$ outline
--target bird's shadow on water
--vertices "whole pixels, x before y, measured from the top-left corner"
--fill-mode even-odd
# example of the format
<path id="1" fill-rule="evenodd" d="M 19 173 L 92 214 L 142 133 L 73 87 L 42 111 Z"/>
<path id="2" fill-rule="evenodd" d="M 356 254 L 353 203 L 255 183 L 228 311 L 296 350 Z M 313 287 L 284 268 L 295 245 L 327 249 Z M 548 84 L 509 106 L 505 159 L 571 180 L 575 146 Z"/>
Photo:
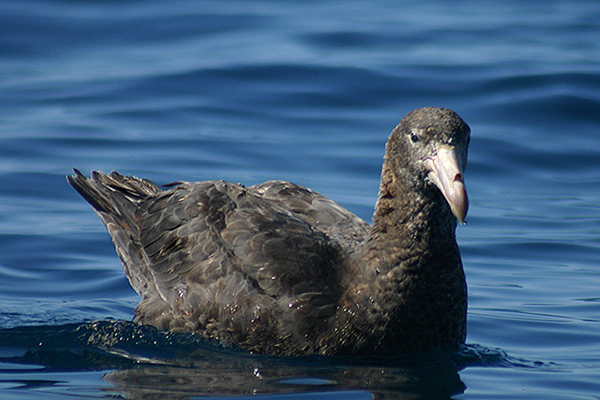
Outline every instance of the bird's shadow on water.
<path id="1" fill-rule="evenodd" d="M 275 357 L 250 354 L 240 350 L 225 348 L 194 335 L 166 332 L 128 322 L 101 321 L 90 323 L 58 326 L 24 327 L 0 330 L 0 344 L 21 351 L 16 355 L 0 358 L 2 362 L 42 365 L 46 371 L 58 370 L 85 371 L 110 370 L 102 379 L 114 386 L 105 390 L 124 397 L 134 399 L 148 398 L 179 399 L 222 396 L 297 396 L 318 398 L 350 396 L 353 400 L 371 398 L 418 399 L 445 399 L 465 391 L 465 387 L 460 379 L 459 370 L 474 366 L 536 367 L 535 363 L 510 359 L 502 350 L 484 348 L 477 345 L 466 345 L 458 350 L 383 357 Z"/>

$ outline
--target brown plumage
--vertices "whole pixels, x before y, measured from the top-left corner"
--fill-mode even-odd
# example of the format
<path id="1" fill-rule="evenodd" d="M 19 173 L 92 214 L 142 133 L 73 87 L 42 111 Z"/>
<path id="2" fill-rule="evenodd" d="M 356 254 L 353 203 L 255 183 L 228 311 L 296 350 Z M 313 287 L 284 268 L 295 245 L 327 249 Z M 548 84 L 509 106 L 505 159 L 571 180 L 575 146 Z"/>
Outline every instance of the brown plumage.
<path id="1" fill-rule="evenodd" d="M 181 182 L 166 191 L 150 181 L 113 173 L 106 175 L 95 171 L 90 179 L 77 172 L 67 181 L 92 205 L 110 234 L 131 285 L 143 298 L 136 310 L 137 322 L 175 331 L 193 331 L 226 344 L 236 344 L 252 352 L 283 355 L 329 354 L 383 354 L 457 346 L 464 342 L 467 299 L 466 284 L 455 235 L 456 219 L 463 223 L 468 205 L 462 174 L 466 163 L 470 129 L 451 109 L 425 108 L 410 112 L 391 133 L 386 146 L 379 195 L 371 226 L 328 198 L 289 182 L 271 181 L 248 188 L 223 181 Z"/>

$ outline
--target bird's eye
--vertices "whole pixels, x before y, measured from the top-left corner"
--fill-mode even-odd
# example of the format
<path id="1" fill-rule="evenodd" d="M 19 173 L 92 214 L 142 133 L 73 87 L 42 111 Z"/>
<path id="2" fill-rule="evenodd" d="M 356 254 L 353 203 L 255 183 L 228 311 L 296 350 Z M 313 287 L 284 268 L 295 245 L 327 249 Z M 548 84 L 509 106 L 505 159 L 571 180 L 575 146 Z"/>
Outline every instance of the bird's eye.
<path id="1" fill-rule="evenodd" d="M 420 139 L 418 135 L 414 133 L 411 133 L 410 136 L 410 138 L 413 143 L 417 143 Z"/>

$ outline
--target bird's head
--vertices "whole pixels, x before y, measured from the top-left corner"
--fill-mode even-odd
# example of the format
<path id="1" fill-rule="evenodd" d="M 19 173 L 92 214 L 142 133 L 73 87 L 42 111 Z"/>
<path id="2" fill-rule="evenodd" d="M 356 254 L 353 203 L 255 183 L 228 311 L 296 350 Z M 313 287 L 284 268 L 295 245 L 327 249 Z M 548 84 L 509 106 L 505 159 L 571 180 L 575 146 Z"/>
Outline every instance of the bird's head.
<path id="1" fill-rule="evenodd" d="M 464 172 L 467 162 L 467 155 L 470 138 L 470 128 L 456 113 L 449 109 L 428 107 L 415 110 L 406 115 L 392 133 L 386 153 L 388 160 L 392 162 L 392 167 L 398 175 L 398 179 L 409 179 L 413 187 L 426 189 L 434 185 L 440 191 L 450 207 L 452 213 L 461 224 L 465 221 L 469 203 L 464 181 Z"/>

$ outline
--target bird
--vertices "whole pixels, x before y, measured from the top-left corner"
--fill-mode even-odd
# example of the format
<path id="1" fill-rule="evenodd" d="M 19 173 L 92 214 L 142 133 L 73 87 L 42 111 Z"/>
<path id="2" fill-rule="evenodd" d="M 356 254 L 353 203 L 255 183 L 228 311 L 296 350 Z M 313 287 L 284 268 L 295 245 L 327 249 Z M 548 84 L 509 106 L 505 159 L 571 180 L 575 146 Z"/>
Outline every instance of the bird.
<path id="1" fill-rule="evenodd" d="M 299 185 L 277 179 L 249 187 L 220 180 L 175 183 L 161 186 L 142 178 L 93 171 L 89 179 L 76 169 L 66 180 L 93 208 L 108 231 L 129 282 L 142 299 L 135 311 L 135 322 L 174 332 L 187 332 L 253 353 L 281 356 L 330 355 L 388 355 L 459 347 L 466 341 L 467 285 L 455 233 L 457 224 L 464 224 L 469 205 L 464 179 L 471 128 L 453 110 L 427 106 L 407 113 L 386 141 L 379 191 L 371 225 L 327 197 Z"/>

